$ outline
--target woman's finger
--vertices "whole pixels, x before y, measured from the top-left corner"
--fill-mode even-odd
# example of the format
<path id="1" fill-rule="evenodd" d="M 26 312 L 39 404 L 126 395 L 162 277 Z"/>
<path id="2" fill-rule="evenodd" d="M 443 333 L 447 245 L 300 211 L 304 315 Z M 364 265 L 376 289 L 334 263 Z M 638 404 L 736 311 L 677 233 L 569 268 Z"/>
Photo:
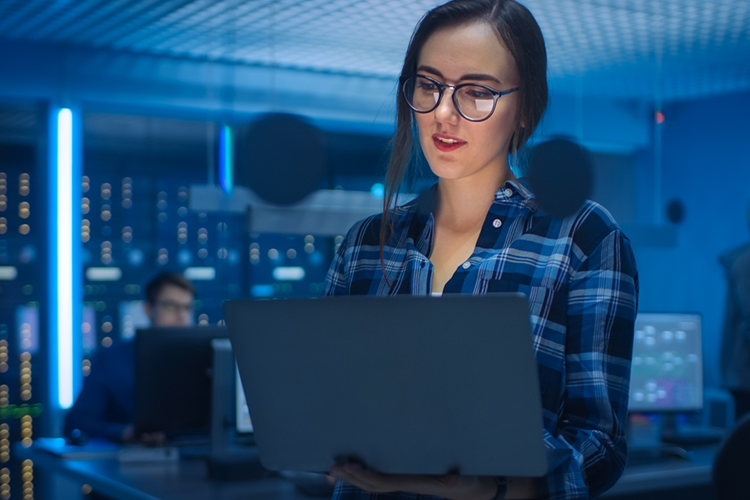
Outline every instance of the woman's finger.
<path id="1" fill-rule="evenodd" d="M 438 496 L 445 496 L 449 493 L 468 485 L 476 483 L 477 478 L 473 476 L 463 476 L 458 474 L 430 475 L 385 474 L 369 470 L 356 464 L 332 465 L 331 472 L 332 476 L 350 483 L 362 489 L 372 492 L 383 492 L 405 491 Z"/>
<path id="2" fill-rule="evenodd" d="M 438 481 L 443 485 L 448 488 L 455 488 L 459 486 L 461 481 L 461 476 L 457 474 L 447 474 L 439 477 Z"/>
<path id="3" fill-rule="evenodd" d="M 331 475 L 336 478 L 350 483 L 360 488 L 373 492 L 387 492 L 387 486 L 384 490 L 384 485 L 382 480 L 375 477 L 373 473 L 365 474 L 366 471 L 360 467 L 348 464 L 346 465 L 335 465 L 331 467 Z"/>

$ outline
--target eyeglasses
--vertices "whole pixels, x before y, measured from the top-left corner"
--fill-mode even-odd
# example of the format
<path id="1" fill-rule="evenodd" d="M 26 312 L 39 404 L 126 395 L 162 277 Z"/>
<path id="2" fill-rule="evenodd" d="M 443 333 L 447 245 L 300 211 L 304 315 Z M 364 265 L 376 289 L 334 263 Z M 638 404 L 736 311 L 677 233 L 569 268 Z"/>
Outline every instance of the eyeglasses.
<path id="1" fill-rule="evenodd" d="M 158 301 L 154 304 L 165 312 L 174 313 L 181 311 L 189 313 L 193 311 L 194 307 L 192 304 L 183 304 L 175 302 L 169 301 Z"/>
<path id="2" fill-rule="evenodd" d="M 400 86 L 407 103 L 411 109 L 418 113 L 427 113 L 433 111 L 439 106 L 445 89 L 450 87 L 453 91 L 452 98 L 454 106 L 461 116 L 470 121 L 479 122 L 488 119 L 494 112 L 498 98 L 519 90 L 519 87 L 503 91 L 496 90 L 481 84 L 471 83 L 465 83 L 457 85 L 445 84 L 425 75 L 415 75 L 400 78 Z"/>

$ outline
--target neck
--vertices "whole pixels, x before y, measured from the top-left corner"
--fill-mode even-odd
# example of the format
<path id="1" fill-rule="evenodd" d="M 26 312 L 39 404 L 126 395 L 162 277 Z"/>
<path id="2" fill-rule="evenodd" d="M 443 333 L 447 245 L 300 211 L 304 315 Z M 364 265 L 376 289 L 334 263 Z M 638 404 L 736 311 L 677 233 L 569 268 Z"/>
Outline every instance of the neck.
<path id="1" fill-rule="evenodd" d="M 453 228 L 458 231 L 475 227 L 483 222 L 489 209 L 493 202 L 496 191 L 508 181 L 516 179 L 516 177 L 507 165 L 505 169 L 498 169 L 496 174 L 489 178 L 485 176 L 480 178 L 444 179 L 439 179 L 438 190 L 439 201 L 435 216 L 441 225 Z"/>

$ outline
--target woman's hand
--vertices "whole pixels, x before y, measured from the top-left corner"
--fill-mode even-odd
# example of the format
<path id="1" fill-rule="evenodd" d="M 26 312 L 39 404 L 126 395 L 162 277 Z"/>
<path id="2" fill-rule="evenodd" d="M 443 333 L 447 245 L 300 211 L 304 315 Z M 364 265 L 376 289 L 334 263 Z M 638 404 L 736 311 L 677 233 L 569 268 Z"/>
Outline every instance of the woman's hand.
<path id="1" fill-rule="evenodd" d="M 368 470 L 356 464 L 350 463 L 342 465 L 335 465 L 331 467 L 330 476 L 340 479 L 369 492 L 383 493 L 402 491 L 437 496 L 453 500 L 490 500 L 494 498 L 497 492 L 497 483 L 493 477 L 485 476 L 468 476 L 456 474 L 440 475 L 421 475 L 385 474 Z"/>

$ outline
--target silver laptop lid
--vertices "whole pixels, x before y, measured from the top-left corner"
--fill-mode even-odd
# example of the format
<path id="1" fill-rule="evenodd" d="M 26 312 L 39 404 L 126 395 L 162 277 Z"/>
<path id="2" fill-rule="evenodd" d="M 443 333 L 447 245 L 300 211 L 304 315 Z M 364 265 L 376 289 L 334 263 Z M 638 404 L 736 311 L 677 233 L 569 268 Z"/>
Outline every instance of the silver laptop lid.
<path id="1" fill-rule="evenodd" d="M 224 312 L 253 424 L 263 466 L 273 470 L 328 471 L 333 462 L 356 458 L 375 470 L 390 473 L 441 474 L 458 469 L 462 474 L 541 476 L 548 471 L 542 435 L 541 401 L 526 298 L 523 294 L 491 294 L 480 296 L 446 295 L 440 298 L 411 296 L 270 300 L 235 300 L 224 303 Z"/>

